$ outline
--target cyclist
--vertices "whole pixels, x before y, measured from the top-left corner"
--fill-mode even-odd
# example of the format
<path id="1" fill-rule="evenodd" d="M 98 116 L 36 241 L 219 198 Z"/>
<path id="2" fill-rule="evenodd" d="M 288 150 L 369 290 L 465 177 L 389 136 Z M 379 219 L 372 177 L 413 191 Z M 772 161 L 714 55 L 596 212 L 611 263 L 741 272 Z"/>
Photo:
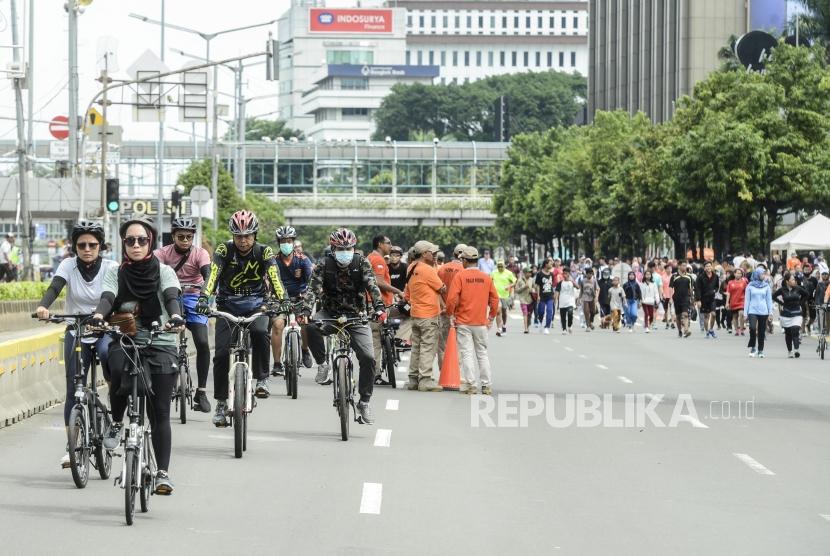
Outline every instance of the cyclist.
<path id="1" fill-rule="evenodd" d="M 157 231 L 149 217 L 132 217 L 122 224 L 119 231 L 123 244 L 123 261 L 120 267 L 111 267 L 104 278 L 102 292 L 91 322 L 91 326 L 103 326 L 103 317 L 114 311 L 135 313 L 137 333 L 134 340 L 137 345 L 148 345 L 140 353 L 143 367 L 152 377 L 152 389 L 147 397 L 147 412 L 153 430 L 152 439 L 158 467 L 155 493 L 165 495 L 172 494 L 173 486 L 168 474 L 172 441 L 170 422 L 170 403 L 178 372 L 177 333 L 186 325 L 181 315 L 179 282 L 173 269 L 162 263 L 154 256 L 152 246 L 156 242 Z M 126 353 L 119 342 L 113 342 L 109 354 L 111 377 L 110 397 L 113 425 L 105 434 L 104 447 L 114 449 L 118 446 L 123 417 L 128 404 L 129 383 L 124 377 L 131 355 Z M 161 323 L 166 331 L 153 338 L 149 332 L 154 322 Z"/>
<path id="2" fill-rule="evenodd" d="M 192 244 L 196 230 L 196 223 L 189 217 L 173 218 L 171 225 L 171 233 L 174 243 L 155 250 L 154 254 L 162 263 L 172 267 L 181 283 L 197 286 L 203 285 L 210 273 L 210 257 L 208 251 L 201 247 Z M 196 313 L 195 308 L 199 295 L 199 288 L 185 288 L 182 293 L 182 302 L 187 328 L 191 333 L 196 349 L 196 361 L 198 380 L 198 386 L 194 399 L 194 409 L 207 413 L 211 412 L 211 406 L 205 391 L 210 365 L 210 350 L 208 336 L 207 316 Z"/>
<path id="3" fill-rule="evenodd" d="M 282 300 L 284 291 L 279 278 L 273 251 L 270 247 L 256 242 L 259 223 L 255 213 L 245 210 L 234 212 L 229 221 L 229 229 L 233 236 L 232 240 L 218 244 L 214 254 L 209 277 L 197 303 L 196 311 L 207 315 L 210 311 L 208 300 L 215 290 L 217 307 L 221 310 L 237 316 L 247 316 L 258 310 L 266 302 L 267 290 L 266 279 L 270 284 L 271 296 Z M 218 401 L 212 423 L 218 427 L 227 426 L 226 412 L 229 383 L 231 325 L 223 319 L 218 319 L 215 332 L 214 373 L 214 398 Z M 270 342 L 267 317 L 262 316 L 250 328 L 252 348 L 253 375 L 257 380 L 255 395 L 265 399 L 270 395 L 268 381 Z"/>
<path id="4" fill-rule="evenodd" d="M 277 264 L 282 284 L 288 296 L 292 303 L 302 299 L 306 293 L 313 270 L 312 262 L 300 251 L 295 250 L 297 235 L 295 228 L 291 226 L 282 226 L 276 229 L 275 235 L 279 246 L 279 254 L 277 258 Z M 287 319 L 287 315 L 283 314 L 273 318 L 271 333 L 272 350 L 274 358 L 272 375 L 278 376 L 283 374 L 282 357 L 282 335 Z M 302 355 L 303 365 L 309 369 L 312 365 L 311 353 L 308 348 L 306 328 L 302 325 Z"/>
<path id="5" fill-rule="evenodd" d="M 81 219 L 73 227 L 71 234 L 71 247 L 76 256 L 62 260 L 57 269 L 49 287 L 43 296 L 36 310 L 39 319 L 49 319 L 49 308 L 66 285 L 68 289 L 65 304 L 65 313 L 70 314 L 91 314 L 101 296 L 104 278 L 110 268 L 119 266 L 114 261 L 106 260 L 101 257 L 101 249 L 104 243 L 104 230 L 100 223 Z M 66 400 L 64 408 L 64 421 L 67 428 L 71 410 L 75 402 L 74 397 L 75 358 L 72 352 L 74 341 L 74 330 L 69 326 L 64 339 L 64 356 L 66 375 Z M 81 345 L 81 354 L 85 375 L 93 356 L 93 347 L 100 360 L 105 380 L 110 380 L 107 358 L 110 337 L 104 336 L 99 339 L 84 339 Z M 68 450 L 61 460 L 61 468 L 70 468 Z"/>
<path id="6" fill-rule="evenodd" d="M 331 253 L 316 265 L 306 299 L 305 315 L 311 315 L 316 298 L 320 298 L 323 307 L 315 315 L 314 319 L 328 319 L 343 316 L 354 316 L 366 310 L 366 293 L 371 297 L 371 309 L 374 320 L 383 323 L 386 319 L 386 312 L 373 270 L 368 260 L 354 251 L 358 239 L 350 229 L 340 228 L 330 234 Z M 367 325 L 355 325 L 350 328 L 351 346 L 359 361 L 359 389 L 360 399 L 357 405 L 358 422 L 371 425 L 374 420 L 369 403 L 373 391 L 375 360 L 373 351 L 371 331 Z M 324 335 L 332 334 L 332 329 L 320 329 L 312 325 L 308 330 L 309 347 L 318 365 L 316 381 L 320 384 L 329 383 L 329 366 L 325 359 Z"/>
<path id="7" fill-rule="evenodd" d="M 392 246 L 390 239 L 382 234 L 373 238 L 372 243 L 373 251 L 368 255 L 367 259 L 371 266 L 384 304 L 388 307 L 393 305 L 394 295 L 403 296 L 403 291 L 391 285 L 390 273 L 384 257 L 390 254 Z M 375 363 L 375 377 L 379 382 L 381 377 L 382 345 L 381 341 L 382 327 L 380 323 L 372 322 L 370 326 L 372 334 Z"/>

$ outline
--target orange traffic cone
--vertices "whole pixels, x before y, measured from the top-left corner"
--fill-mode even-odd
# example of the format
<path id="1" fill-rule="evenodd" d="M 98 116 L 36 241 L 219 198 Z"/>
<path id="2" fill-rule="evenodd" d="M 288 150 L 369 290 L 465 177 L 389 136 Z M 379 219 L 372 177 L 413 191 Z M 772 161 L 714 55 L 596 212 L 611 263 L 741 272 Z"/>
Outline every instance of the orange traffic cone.
<path id="1" fill-rule="evenodd" d="M 441 368 L 439 384 L 445 390 L 453 390 L 458 391 L 460 386 L 460 378 L 459 359 L 457 346 L 456 327 L 450 327 Z"/>

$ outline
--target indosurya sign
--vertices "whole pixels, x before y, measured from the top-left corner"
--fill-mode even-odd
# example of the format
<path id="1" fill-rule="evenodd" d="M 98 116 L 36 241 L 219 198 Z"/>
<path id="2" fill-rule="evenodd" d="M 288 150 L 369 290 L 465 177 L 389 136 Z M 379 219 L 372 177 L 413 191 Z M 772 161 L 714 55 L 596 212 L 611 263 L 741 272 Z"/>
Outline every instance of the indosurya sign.
<path id="1" fill-rule="evenodd" d="M 309 16 L 309 32 L 334 33 L 391 33 L 393 29 L 392 25 L 393 13 L 392 9 L 341 9 L 311 8 Z"/>

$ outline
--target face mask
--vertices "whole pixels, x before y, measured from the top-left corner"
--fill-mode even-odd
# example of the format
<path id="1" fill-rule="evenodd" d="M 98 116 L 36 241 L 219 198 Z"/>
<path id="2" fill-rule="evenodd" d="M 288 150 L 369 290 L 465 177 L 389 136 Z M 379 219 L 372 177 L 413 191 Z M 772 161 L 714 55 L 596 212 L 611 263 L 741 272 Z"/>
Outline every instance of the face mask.
<path id="1" fill-rule="evenodd" d="M 279 247 L 282 254 L 286 256 L 290 255 L 293 251 L 293 245 L 284 243 L 281 243 Z"/>
<path id="2" fill-rule="evenodd" d="M 354 250 L 348 250 L 346 251 L 336 251 L 335 256 L 337 263 L 341 265 L 341 266 L 345 266 L 349 264 L 352 260 L 354 255 Z"/>

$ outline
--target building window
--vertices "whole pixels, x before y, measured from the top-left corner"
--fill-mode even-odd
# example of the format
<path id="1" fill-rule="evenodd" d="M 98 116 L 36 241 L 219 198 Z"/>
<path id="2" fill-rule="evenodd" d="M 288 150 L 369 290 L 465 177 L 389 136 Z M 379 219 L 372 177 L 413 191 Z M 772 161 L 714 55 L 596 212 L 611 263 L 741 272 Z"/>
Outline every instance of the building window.
<path id="1" fill-rule="evenodd" d="M 340 81 L 340 86 L 342 90 L 369 90 L 369 83 L 368 78 L 342 78 Z"/>
<path id="2" fill-rule="evenodd" d="M 458 81 L 458 78 L 456 77 L 455 76 L 452 80 L 452 84 L 455 85 L 457 85 Z"/>
<path id="3" fill-rule="evenodd" d="M 416 55 L 417 65 L 423 65 L 423 52 L 419 50 Z"/>
<path id="4" fill-rule="evenodd" d="M 424 26 L 424 16 L 419 16 L 419 28 L 423 28 Z"/>
<path id="5" fill-rule="evenodd" d="M 573 25 L 574 29 L 578 29 L 579 25 L 579 18 L 575 16 L 574 18 L 573 16 Z"/>
<path id="6" fill-rule="evenodd" d="M 559 67 L 564 67 L 564 52 L 559 52 L 559 58 L 558 63 L 559 61 Z"/>
<path id="7" fill-rule="evenodd" d="M 472 16 L 468 15 L 466 18 L 466 25 L 468 30 L 471 30 L 472 28 Z"/>
<path id="8" fill-rule="evenodd" d="M 494 16 L 490 16 L 490 24 L 491 32 L 493 32 L 496 26 L 496 17 Z"/>
<path id="9" fill-rule="evenodd" d="M 516 30 L 518 30 L 519 26 L 519 16 L 514 16 L 514 25 L 513 25 Z"/>
<path id="10" fill-rule="evenodd" d="M 528 31 L 531 27 L 531 17 L 529 16 L 527 16 L 525 20 L 525 26 Z"/>
<path id="11" fill-rule="evenodd" d="M 540 67 L 541 65 L 541 52 L 538 52 L 538 50 L 535 54 L 535 65 L 536 67 Z"/>
<path id="12" fill-rule="evenodd" d="M 464 54 L 464 66 L 467 67 L 470 65 L 470 53 L 469 51 L 465 51 Z"/>
<path id="13" fill-rule="evenodd" d="M 561 20 L 561 25 L 562 29 L 566 29 L 567 27 L 567 17 L 562 17 Z"/>
<path id="14" fill-rule="evenodd" d="M 441 66 L 445 66 L 446 64 L 446 51 L 443 51 L 443 49 L 440 53 L 440 64 Z"/>
<path id="15" fill-rule="evenodd" d="M 517 60 L 518 54 L 516 51 L 512 51 L 514 52 L 511 52 L 511 58 L 512 66 L 515 67 L 517 66 Z"/>
<path id="16" fill-rule="evenodd" d="M 491 67 L 494 65 L 494 55 L 493 51 L 488 51 L 488 66 Z"/>
<path id="17" fill-rule="evenodd" d="M 507 16 L 502 16 L 502 21 L 501 25 L 503 29 L 506 29 L 508 26 L 508 20 Z"/>
<path id="18" fill-rule="evenodd" d="M 430 65 L 434 65 L 434 51 L 430 50 L 428 53 L 428 64 Z"/>
<path id="19" fill-rule="evenodd" d="M 484 16 L 479 16 L 478 19 L 478 25 L 480 29 L 484 27 Z"/>
<path id="20" fill-rule="evenodd" d="M 430 19 L 430 24 L 433 29 L 437 26 L 436 17 L 435 15 L 432 15 Z"/>
<path id="21" fill-rule="evenodd" d="M 407 18 L 407 26 L 411 28 L 413 24 L 413 20 L 412 15 L 408 15 Z"/>
<path id="22" fill-rule="evenodd" d="M 453 51 L 452 54 L 452 65 L 457 67 L 458 65 L 458 51 Z"/>
<path id="23" fill-rule="evenodd" d="M 547 55 L 547 67 L 552 67 L 553 58 L 552 53 L 553 52 L 548 52 Z"/>
<path id="24" fill-rule="evenodd" d="M 373 64 L 373 51 L 361 50 L 354 51 L 352 50 L 328 50 L 326 53 L 326 60 L 327 64 L 349 64 L 356 65 Z"/>
<path id="25" fill-rule="evenodd" d="M 460 26 L 460 16 L 456 15 L 454 19 L 454 28 L 458 29 Z"/>
<path id="26" fill-rule="evenodd" d="M 480 67 L 482 64 L 482 52 L 480 51 L 476 51 L 476 66 Z"/>
<path id="27" fill-rule="evenodd" d="M 411 51 L 407 50 L 405 56 L 405 64 L 407 65 L 411 65 Z"/>
<path id="28" fill-rule="evenodd" d="M 500 51 L 499 60 L 499 66 L 504 67 L 506 63 L 506 55 L 505 51 Z"/>
<path id="29" fill-rule="evenodd" d="M 572 51 L 570 54 L 570 63 L 571 67 L 575 67 L 576 65 L 576 52 Z"/>
<path id="30" fill-rule="evenodd" d="M 525 51 L 524 53 L 523 51 L 523 63 L 524 67 L 528 67 L 529 65 L 529 52 Z"/>
<path id="31" fill-rule="evenodd" d="M 551 30 L 553 30 L 555 26 L 555 18 L 554 16 L 550 16 L 549 21 L 549 26 Z"/>
<path id="32" fill-rule="evenodd" d="M 446 15 L 444 15 L 442 19 L 443 27 L 446 28 L 448 27 L 448 16 Z"/>
<path id="33" fill-rule="evenodd" d="M 540 15 L 537 19 L 537 26 L 539 29 L 543 28 L 543 19 Z"/>
<path id="34" fill-rule="evenodd" d="M 342 108 L 341 110 L 342 120 L 364 120 L 368 118 L 369 114 L 369 108 Z"/>

